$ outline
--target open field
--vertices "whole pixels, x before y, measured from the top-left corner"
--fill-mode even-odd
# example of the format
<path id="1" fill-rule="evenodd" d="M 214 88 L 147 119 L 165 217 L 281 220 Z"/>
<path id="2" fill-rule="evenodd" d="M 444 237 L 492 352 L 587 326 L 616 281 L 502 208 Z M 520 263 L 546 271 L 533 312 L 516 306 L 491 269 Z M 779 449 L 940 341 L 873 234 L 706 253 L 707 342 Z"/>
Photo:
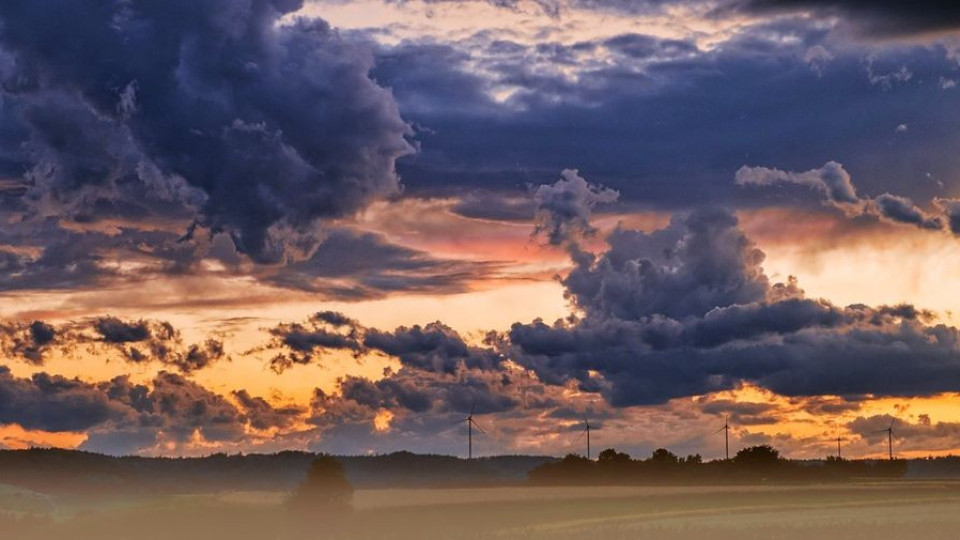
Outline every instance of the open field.
<path id="1" fill-rule="evenodd" d="M 955 538 L 960 526 L 960 482 L 928 481 L 815 486 L 527 488 L 359 490 L 355 496 L 353 514 L 303 526 L 284 510 L 282 492 L 242 492 L 202 495 L 126 498 L 122 500 L 78 498 L 49 499 L 35 494 L 0 491 L 0 503 L 11 513 L 0 524 L 4 537 L 28 539 L 123 539 L 135 537 L 146 540 L 229 538 L 233 540 L 294 538 L 421 539 L 495 538 L 508 539 L 712 539 L 907 538 Z M 11 515 L 32 516 L 16 520 Z"/>

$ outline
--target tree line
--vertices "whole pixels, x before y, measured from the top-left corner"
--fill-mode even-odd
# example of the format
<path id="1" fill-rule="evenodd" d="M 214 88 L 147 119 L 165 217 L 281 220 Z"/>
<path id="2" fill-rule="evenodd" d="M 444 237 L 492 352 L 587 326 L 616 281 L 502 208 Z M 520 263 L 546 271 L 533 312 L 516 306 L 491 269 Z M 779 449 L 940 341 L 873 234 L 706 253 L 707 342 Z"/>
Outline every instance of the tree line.
<path id="1" fill-rule="evenodd" d="M 576 454 L 569 454 L 560 460 L 538 466 L 528 473 L 530 482 L 539 485 L 579 484 L 610 485 L 744 483 L 769 482 L 819 482 L 844 481 L 859 478 L 902 478 L 907 471 L 907 462 L 903 460 L 849 460 L 831 457 L 821 461 L 807 462 L 784 459 L 775 448 L 768 445 L 759 445 L 742 449 L 731 459 L 705 461 L 697 454 L 682 457 L 662 448 L 653 451 L 649 458 L 637 459 L 611 448 L 601 452 L 595 461 Z"/>

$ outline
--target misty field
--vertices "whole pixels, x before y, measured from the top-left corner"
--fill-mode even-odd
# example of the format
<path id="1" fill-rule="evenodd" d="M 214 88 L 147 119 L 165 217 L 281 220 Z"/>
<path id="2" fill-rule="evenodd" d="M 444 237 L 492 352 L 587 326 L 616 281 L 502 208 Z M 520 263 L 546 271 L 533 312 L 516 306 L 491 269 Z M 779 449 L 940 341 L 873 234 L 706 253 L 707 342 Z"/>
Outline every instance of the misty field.
<path id="1" fill-rule="evenodd" d="M 827 486 L 649 487 L 433 489 L 357 490 L 351 513 L 304 524 L 285 510 L 283 492 L 237 492 L 205 495 L 113 498 L 107 495 L 53 498 L 13 488 L 0 487 L 0 504 L 5 512 L 0 520 L 0 537 L 24 539 L 230 539 L 456 539 L 460 538 L 589 539 L 761 539 L 860 538 L 880 539 L 925 538 L 956 538 L 960 527 L 960 482 L 939 481 L 872 483 Z"/>

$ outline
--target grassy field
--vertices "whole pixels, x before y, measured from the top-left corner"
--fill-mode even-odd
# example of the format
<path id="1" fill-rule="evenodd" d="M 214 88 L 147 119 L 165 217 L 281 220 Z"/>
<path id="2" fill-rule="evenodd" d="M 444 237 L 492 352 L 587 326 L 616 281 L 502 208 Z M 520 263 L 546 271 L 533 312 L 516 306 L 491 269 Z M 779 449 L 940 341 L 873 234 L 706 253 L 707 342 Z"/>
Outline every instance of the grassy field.
<path id="1" fill-rule="evenodd" d="M 870 483 L 841 485 L 780 487 L 764 486 L 709 487 L 509 488 L 424 490 L 361 490 L 356 493 L 353 513 L 309 523 L 300 522 L 283 509 L 284 494 L 260 492 L 114 499 L 69 498 L 57 499 L 0 488 L 0 505 L 7 512 L 0 522 L 0 537 L 24 539 L 112 539 L 165 540 L 225 538 L 230 540 L 331 538 L 358 539 L 457 539 L 461 538 L 544 539 L 780 539 L 842 538 L 899 539 L 954 539 L 960 537 L 960 483 L 943 481 Z"/>

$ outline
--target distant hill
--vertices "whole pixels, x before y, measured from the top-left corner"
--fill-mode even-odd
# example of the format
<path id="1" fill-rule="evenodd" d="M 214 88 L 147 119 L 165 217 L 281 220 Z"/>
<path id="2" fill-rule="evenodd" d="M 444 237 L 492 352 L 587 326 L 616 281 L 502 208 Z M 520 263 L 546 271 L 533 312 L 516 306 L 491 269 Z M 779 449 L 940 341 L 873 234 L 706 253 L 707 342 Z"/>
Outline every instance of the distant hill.
<path id="1" fill-rule="evenodd" d="M 272 454 L 229 455 L 219 454 L 198 458 L 115 457 L 80 451 L 56 449 L 0 450 L 0 483 L 18 486 L 45 493 L 83 493 L 100 490 L 114 492 L 149 493 L 165 492 L 188 493 L 234 490 L 289 490 L 301 481 L 315 454 L 291 451 Z M 449 456 L 413 454 L 407 451 L 384 455 L 339 457 L 352 484 L 359 488 L 398 487 L 445 487 L 517 484 L 525 481 L 529 471 L 556 458 L 532 456 L 499 456 L 467 460 Z"/>

